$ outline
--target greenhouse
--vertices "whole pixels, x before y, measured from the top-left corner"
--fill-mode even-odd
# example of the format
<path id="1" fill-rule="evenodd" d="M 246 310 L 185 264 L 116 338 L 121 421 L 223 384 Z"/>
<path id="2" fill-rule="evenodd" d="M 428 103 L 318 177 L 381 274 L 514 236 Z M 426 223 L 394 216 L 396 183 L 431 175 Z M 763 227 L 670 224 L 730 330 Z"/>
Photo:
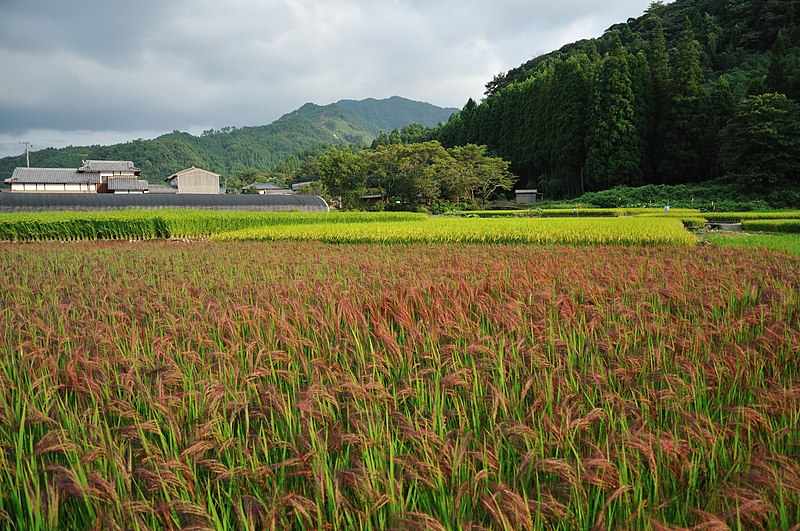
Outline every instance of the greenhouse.
<path id="1" fill-rule="evenodd" d="M 20 193 L 0 192 L 0 212 L 71 211 L 113 210 L 124 209 L 167 209 L 171 208 L 192 209 L 264 211 L 269 212 L 291 211 L 310 212 L 325 212 L 329 210 L 327 203 L 321 197 L 312 195 L 267 195 L 249 194 L 221 195 L 141 194 L 134 195 L 100 194 L 30 193 Z"/>

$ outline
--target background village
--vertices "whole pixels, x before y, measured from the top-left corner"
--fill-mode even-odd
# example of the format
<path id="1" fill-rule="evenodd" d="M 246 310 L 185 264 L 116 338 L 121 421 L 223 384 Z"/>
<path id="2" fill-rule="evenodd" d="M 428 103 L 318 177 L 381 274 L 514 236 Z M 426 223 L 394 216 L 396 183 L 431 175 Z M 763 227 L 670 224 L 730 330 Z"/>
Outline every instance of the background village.
<path id="1" fill-rule="evenodd" d="M 10 186 L 11 192 L 79 193 L 148 194 L 226 194 L 226 188 L 220 184 L 220 175 L 201 168 L 191 167 L 178 172 L 165 178 L 166 185 L 154 185 L 145 180 L 139 178 L 140 172 L 132 161 L 85 160 L 79 168 L 42 168 L 20 167 L 15 169 L 12 177 L 3 181 Z M 284 188 L 273 183 L 254 183 L 243 188 L 250 193 L 265 194 L 292 194 L 309 183 L 298 183 L 289 188 Z"/>

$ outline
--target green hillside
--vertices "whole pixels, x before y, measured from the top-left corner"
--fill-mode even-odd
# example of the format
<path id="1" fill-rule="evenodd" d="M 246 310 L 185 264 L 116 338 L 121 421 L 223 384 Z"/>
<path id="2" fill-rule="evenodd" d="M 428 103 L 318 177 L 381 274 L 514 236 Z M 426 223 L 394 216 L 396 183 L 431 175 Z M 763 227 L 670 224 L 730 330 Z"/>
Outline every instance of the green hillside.
<path id="1" fill-rule="evenodd" d="M 309 103 L 268 125 L 204 131 L 200 136 L 178 131 L 150 140 L 138 140 L 107 146 L 84 146 L 42 149 L 31 153 L 31 165 L 38 167 L 78 167 L 83 159 L 132 160 L 142 171 L 142 177 L 153 183 L 162 182 L 166 176 L 192 165 L 230 176 L 242 170 L 251 168 L 262 171 L 297 167 L 304 155 L 332 145 L 367 145 L 382 131 L 388 131 L 416 123 L 431 127 L 445 121 L 457 109 L 443 109 L 427 103 L 412 101 L 397 96 L 382 100 L 369 99 L 361 101 L 344 100 L 330 105 L 320 106 Z M 10 178 L 14 168 L 25 164 L 24 156 L 0 158 L 0 179 Z"/>
<path id="2" fill-rule="evenodd" d="M 714 181 L 781 202 L 787 189 L 800 188 L 800 22 L 800 0 L 676 0 L 672 3 L 654 2 L 644 15 L 613 26 L 599 38 L 574 42 L 557 51 L 536 58 L 489 81 L 483 102 L 470 101 L 433 135 L 447 147 L 472 143 L 483 144 L 510 162 L 522 185 L 537 187 L 551 198 L 569 197 L 619 186 L 692 184 Z"/>

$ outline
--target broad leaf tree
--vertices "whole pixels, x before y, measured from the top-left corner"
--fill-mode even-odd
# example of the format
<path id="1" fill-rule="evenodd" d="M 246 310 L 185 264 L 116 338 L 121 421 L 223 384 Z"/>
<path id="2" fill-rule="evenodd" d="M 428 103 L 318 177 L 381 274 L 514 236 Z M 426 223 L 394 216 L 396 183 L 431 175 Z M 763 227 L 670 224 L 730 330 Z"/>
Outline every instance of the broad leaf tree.
<path id="1" fill-rule="evenodd" d="M 343 208 L 357 208 L 359 204 L 359 199 L 366 191 L 366 171 L 367 167 L 365 161 L 362 157 L 348 149 L 333 148 L 320 158 L 318 164 L 318 169 L 322 183 L 332 197 L 340 197 Z"/>

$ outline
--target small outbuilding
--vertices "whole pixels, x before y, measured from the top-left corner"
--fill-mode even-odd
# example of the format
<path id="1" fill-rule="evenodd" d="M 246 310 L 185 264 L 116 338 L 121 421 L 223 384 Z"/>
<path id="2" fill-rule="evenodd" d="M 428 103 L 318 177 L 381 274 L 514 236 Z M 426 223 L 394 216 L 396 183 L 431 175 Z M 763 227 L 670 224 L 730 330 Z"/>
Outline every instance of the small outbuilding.
<path id="1" fill-rule="evenodd" d="M 284 194 L 289 194 L 293 193 L 291 189 L 285 188 L 271 182 L 265 183 L 253 183 L 244 187 L 243 186 L 243 191 L 248 191 L 252 193 L 257 193 L 261 195 Z"/>
<path id="2" fill-rule="evenodd" d="M 385 201 L 385 196 L 382 194 L 368 194 L 360 197 L 359 200 L 361 207 L 366 208 L 374 208 L 377 204 Z"/>
<path id="3" fill-rule="evenodd" d="M 220 194 L 220 175 L 206 170 L 194 167 L 190 167 L 166 178 L 166 182 L 171 186 L 176 189 L 178 194 Z"/>
<path id="4" fill-rule="evenodd" d="M 545 194 L 539 193 L 537 189 L 521 189 L 519 190 L 515 190 L 515 196 L 516 204 L 520 204 L 525 205 L 530 204 L 534 204 L 542 200 Z"/>
<path id="5" fill-rule="evenodd" d="M 138 179 L 134 177 L 109 177 L 107 183 L 108 191 L 115 194 L 136 194 L 149 193 L 149 185 L 147 181 Z"/>

